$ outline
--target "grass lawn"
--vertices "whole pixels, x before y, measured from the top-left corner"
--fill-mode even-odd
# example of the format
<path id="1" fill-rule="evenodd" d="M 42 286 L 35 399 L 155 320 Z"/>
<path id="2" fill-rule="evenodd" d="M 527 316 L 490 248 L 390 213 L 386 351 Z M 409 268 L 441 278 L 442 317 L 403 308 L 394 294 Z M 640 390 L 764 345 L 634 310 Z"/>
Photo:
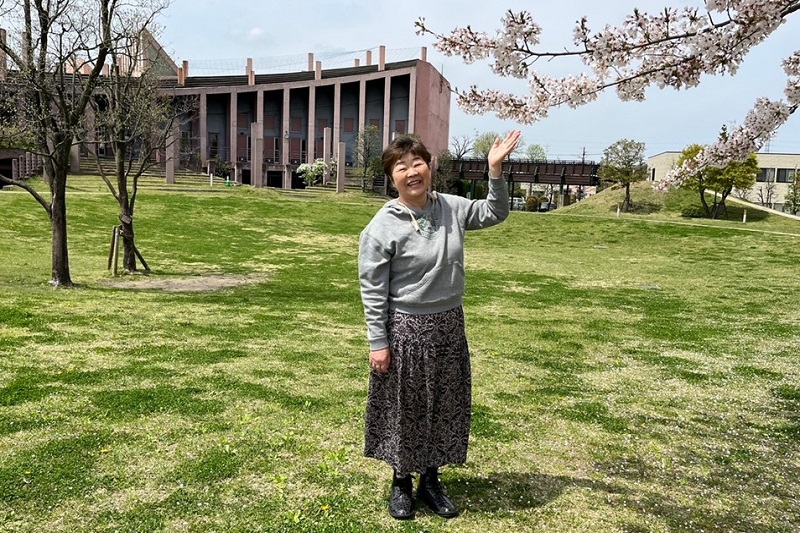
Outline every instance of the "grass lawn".
<path id="1" fill-rule="evenodd" d="M 733 206 L 727 222 L 680 218 L 661 197 L 646 214 L 615 216 L 618 191 L 550 214 L 513 212 L 506 224 L 468 236 L 466 315 L 473 360 L 473 424 L 468 464 L 443 470 L 442 479 L 463 515 L 448 522 L 421 508 L 414 522 L 396 523 L 386 512 L 389 472 L 385 465 L 362 457 L 367 348 L 356 271 L 357 235 L 383 201 L 358 194 L 295 193 L 223 187 L 191 191 L 145 184 L 137 209 L 137 242 L 153 273 L 113 278 L 105 268 L 116 206 L 96 178 L 75 177 L 68 198 L 72 276 L 79 288 L 55 290 L 49 286 L 49 227 L 43 209 L 25 192 L 0 193 L 0 532 L 289 531 L 322 532 L 716 531 L 788 532 L 800 530 L 800 311 L 800 222 L 749 211 L 747 224 Z"/>

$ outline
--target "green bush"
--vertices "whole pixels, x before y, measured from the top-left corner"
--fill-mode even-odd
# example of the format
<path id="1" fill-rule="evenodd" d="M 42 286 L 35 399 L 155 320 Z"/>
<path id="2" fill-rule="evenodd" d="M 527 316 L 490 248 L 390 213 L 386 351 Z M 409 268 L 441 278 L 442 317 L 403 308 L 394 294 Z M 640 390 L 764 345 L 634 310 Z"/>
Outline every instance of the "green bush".
<path id="1" fill-rule="evenodd" d="M 689 206 L 685 206 L 681 211 L 681 216 L 687 218 L 704 218 L 706 215 L 704 210 L 701 206 L 691 205 Z"/>

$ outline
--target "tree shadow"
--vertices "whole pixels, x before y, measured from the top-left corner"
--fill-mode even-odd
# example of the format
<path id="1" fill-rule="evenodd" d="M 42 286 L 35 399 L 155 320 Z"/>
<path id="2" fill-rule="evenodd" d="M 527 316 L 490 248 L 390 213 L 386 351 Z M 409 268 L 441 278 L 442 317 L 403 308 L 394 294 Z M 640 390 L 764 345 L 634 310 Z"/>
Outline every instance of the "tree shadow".
<path id="1" fill-rule="evenodd" d="M 625 492 L 623 488 L 588 479 L 565 476 L 555 476 L 537 473 L 513 472 L 493 472 L 483 476 L 464 475 L 454 471 L 450 476 L 446 472 L 442 477 L 443 483 L 456 503 L 474 513 L 491 513 L 499 511 L 514 511 L 541 507 L 554 500 L 566 489 L 577 487 L 613 493 Z"/>
<path id="2" fill-rule="evenodd" d="M 661 212 L 663 209 L 663 205 L 657 202 L 641 201 L 635 201 L 630 205 L 628 212 L 630 214 L 640 214 L 644 215 Z"/>
<path id="3" fill-rule="evenodd" d="M 687 505 L 669 494 L 643 489 L 632 490 L 622 485 L 592 480 L 587 478 L 519 472 L 494 472 L 484 476 L 464 475 L 457 471 L 443 473 L 442 480 L 449 494 L 457 505 L 471 513 L 481 513 L 514 512 L 543 507 L 558 498 L 566 491 L 575 488 L 604 493 L 610 505 L 632 511 L 641 516 L 658 517 L 675 530 L 691 529 L 693 523 L 696 528 L 718 531 L 784 531 L 779 527 L 771 526 L 750 515 L 748 510 L 718 508 L 713 504 Z M 648 531 L 641 522 L 634 520 L 625 523 L 624 531 Z M 780 492 L 779 497 L 784 499 L 791 496 Z M 423 513 L 427 512 L 420 506 Z"/>

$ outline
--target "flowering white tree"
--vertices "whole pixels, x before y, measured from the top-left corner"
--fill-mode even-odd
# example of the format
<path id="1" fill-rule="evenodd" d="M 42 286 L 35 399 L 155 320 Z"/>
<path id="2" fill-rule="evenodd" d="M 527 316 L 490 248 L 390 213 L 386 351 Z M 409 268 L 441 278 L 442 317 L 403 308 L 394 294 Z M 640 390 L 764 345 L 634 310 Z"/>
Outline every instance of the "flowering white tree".
<path id="1" fill-rule="evenodd" d="M 305 163 L 298 166 L 296 173 L 302 176 L 307 186 L 312 186 L 317 183 L 322 182 L 324 178 L 332 175 L 336 166 L 336 159 L 331 158 L 330 164 L 326 164 L 323 158 L 318 158 L 312 163 Z"/>
<path id="2" fill-rule="evenodd" d="M 499 76 L 528 79 L 531 94 L 518 95 L 472 86 L 466 91 L 456 91 L 459 107 L 470 113 L 494 113 L 499 117 L 529 124 L 547 117 L 551 108 L 566 105 L 574 108 L 594 101 L 603 91 L 614 88 L 621 100 L 644 101 L 646 87 L 683 89 L 698 86 L 702 75 L 734 75 L 749 50 L 766 39 L 790 16 L 800 10 L 800 0 L 706 0 L 704 9 L 693 7 L 667 7 L 653 15 L 636 9 L 617 27 L 607 26 L 596 32 L 591 30 L 586 16 L 578 21 L 572 34 L 572 48 L 554 51 L 538 50 L 542 29 L 529 11 L 506 12 L 500 29 L 493 35 L 467 27 L 457 28 L 446 34 L 430 30 L 422 17 L 416 23 L 417 33 L 434 36 L 434 47 L 447 56 L 459 56 L 467 63 L 490 59 L 492 71 Z M 732 161 L 745 159 L 763 145 L 800 105 L 800 49 L 782 60 L 786 75 L 785 100 L 758 99 L 740 125 L 730 131 L 727 137 L 708 147 L 670 173 L 661 187 L 680 182 L 707 166 L 723 167 Z M 566 57 L 579 57 L 590 71 L 563 77 L 553 77 L 534 70 L 533 65 L 540 60 L 551 60 Z"/>

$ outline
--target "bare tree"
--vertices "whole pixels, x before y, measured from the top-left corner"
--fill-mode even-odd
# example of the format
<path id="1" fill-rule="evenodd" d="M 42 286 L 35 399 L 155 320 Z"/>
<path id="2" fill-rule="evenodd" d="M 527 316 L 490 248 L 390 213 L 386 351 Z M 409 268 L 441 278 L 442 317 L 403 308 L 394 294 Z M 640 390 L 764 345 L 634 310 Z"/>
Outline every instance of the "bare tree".
<path id="1" fill-rule="evenodd" d="M 381 147 L 382 141 L 379 128 L 374 125 L 366 125 L 362 130 L 357 133 L 355 144 L 355 157 L 362 171 L 362 176 L 361 181 L 362 187 L 362 191 L 366 191 L 370 175 L 374 176 L 379 171 L 380 165 L 379 160 L 381 153 Z"/>
<path id="2" fill-rule="evenodd" d="M 153 27 L 153 18 L 164 7 L 152 5 L 150 10 L 132 14 L 127 22 L 119 28 L 120 42 L 126 42 L 126 46 L 114 47 L 110 53 L 111 63 L 109 75 L 100 79 L 97 95 L 92 101 L 97 128 L 103 132 L 105 142 L 112 148 L 114 159 L 114 175 L 110 177 L 101 163 L 98 151 L 94 154 L 99 172 L 119 205 L 119 217 L 123 248 L 123 271 L 136 272 L 138 257 L 144 269 L 150 269 L 135 244 L 134 215 L 140 176 L 156 164 L 155 154 L 168 148 L 168 143 L 178 142 L 177 138 L 170 135 L 176 122 L 194 105 L 194 99 L 178 99 L 159 91 L 159 74 L 164 60 L 157 57 L 146 59 L 148 52 L 158 48 L 150 31 L 142 28 Z"/>
<path id="3" fill-rule="evenodd" d="M 472 151 L 475 140 L 475 136 L 463 134 L 451 137 L 450 142 L 450 156 L 452 160 L 459 161 Z"/>
<path id="4" fill-rule="evenodd" d="M 748 201 L 750 200 L 751 188 L 744 188 L 734 187 L 732 194 L 737 198 Z"/>
<path id="5" fill-rule="evenodd" d="M 0 46 L 11 64 L 11 70 L 2 82 L 2 90 L 14 95 L 17 111 L 2 126 L 8 145 L 24 145 L 42 157 L 44 164 L 44 177 L 49 187 L 49 199 L 37 192 L 35 188 L 23 181 L 0 176 L 0 181 L 26 189 L 47 212 L 51 226 L 51 283 L 55 286 L 72 286 L 68 252 L 66 190 L 73 146 L 85 136 L 85 113 L 95 92 L 112 50 L 119 45 L 116 24 L 131 15 L 165 3 L 152 0 L 121 2 L 117 0 L 0 0 L 0 20 L 9 25 L 9 42 L 0 40 Z"/>
<path id="6" fill-rule="evenodd" d="M 757 189 L 757 194 L 759 203 L 763 206 L 772 207 L 774 201 L 776 185 L 775 181 L 767 179 L 769 180 Z"/>

